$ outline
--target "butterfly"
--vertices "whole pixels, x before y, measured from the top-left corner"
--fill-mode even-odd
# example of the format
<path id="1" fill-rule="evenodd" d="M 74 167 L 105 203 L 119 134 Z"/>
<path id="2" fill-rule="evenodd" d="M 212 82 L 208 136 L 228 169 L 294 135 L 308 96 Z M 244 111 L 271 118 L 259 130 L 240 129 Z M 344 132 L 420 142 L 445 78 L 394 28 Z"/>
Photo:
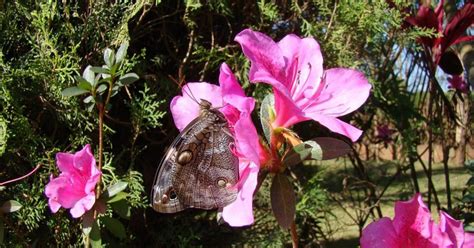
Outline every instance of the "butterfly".
<path id="1" fill-rule="evenodd" d="M 202 99 L 200 105 L 200 114 L 184 128 L 180 134 L 174 140 L 161 161 L 154 179 L 152 191 L 152 206 L 155 211 L 163 213 L 174 213 L 189 208 L 212 209 L 221 208 L 235 201 L 238 191 L 236 185 L 239 179 L 238 160 L 233 151 L 234 139 L 225 116 L 208 101 Z"/>

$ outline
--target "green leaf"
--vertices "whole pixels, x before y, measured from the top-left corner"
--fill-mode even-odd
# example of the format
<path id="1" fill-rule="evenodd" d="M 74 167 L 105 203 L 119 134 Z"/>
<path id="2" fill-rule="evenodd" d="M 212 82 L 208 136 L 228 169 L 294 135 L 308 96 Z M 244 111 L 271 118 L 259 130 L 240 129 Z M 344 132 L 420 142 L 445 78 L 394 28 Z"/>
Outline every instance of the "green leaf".
<path id="1" fill-rule="evenodd" d="M 83 72 L 83 73 L 82 77 L 88 82 L 92 85 L 96 84 L 95 83 L 95 73 L 91 70 L 92 66 L 88 65 Z"/>
<path id="2" fill-rule="evenodd" d="M 84 234 L 84 235 L 89 236 L 90 233 L 92 229 L 94 222 L 94 210 L 89 210 L 91 211 L 87 211 L 83 216 L 82 221 L 82 230 Z"/>
<path id="3" fill-rule="evenodd" d="M 115 213 L 116 213 L 121 217 L 125 219 L 130 219 L 131 212 L 131 208 L 128 203 L 128 202 L 124 200 L 121 200 L 110 204 Z"/>
<path id="4" fill-rule="evenodd" d="M 107 84 L 100 84 L 97 88 L 97 90 L 96 90 L 99 94 L 104 92 L 107 88 Z"/>
<path id="5" fill-rule="evenodd" d="M 89 93 L 92 88 L 91 84 L 88 82 L 84 80 L 83 81 L 79 81 L 79 85 L 78 83 L 77 87 L 87 91 L 88 91 Z"/>
<path id="6" fill-rule="evenodd" d="M 271 134 L 271 121 L 273 118 L 275 112 L 274 109 L 274 98 L 273 94 L 267 94 L 262 102 L 260 109 L 260 117 L 261 123 L 264 133 L 264 135 L 268 143 L 269 142 L 270 144 Z"/>
<path id="7" fill-rule="evenodd" d="M 126 188 L 128 184 L 127 182 L 119 181 L 118 182 L 112 185 L 107 188 L 103 195 L 104 199 L 108 199 L 114 196 L 120 192 L 121 192 Z"/>
<path id="8" fill-rule="evenodd" d="M 116 58 L 116 63 L 118 64 L 122 62 L 126 56 L 127 54 L 128 44 L 124 43 L 125 44 L 121 44 L 121 45 L 117 51 Z"/>
<path id="9" fill-rule="evenodd" d="M 4 213 L 10 213 L 15 212 L 22 208 L 22 205 L 18 202 L 14 200 L 8 200 L 3 203 L 1 207 L 1 211 Z"/>
<path id="10" fill-rule="evenodd" d="M 329 137 L 319 137 L 312 139 L 321 147 L 322 153 L 322 160 L 324 160 L 333 159 L 347 154 L 351 152 L 352 150 L 350 145 L 345 142 L 344 141 Z"/>
<path id="11" fill-rule="evenodd" d="M 110 70 L 110 74 L 113 74 L 113 76 L 116 72 L 119 66 L 119 64 L 113 64 L 115 65 L 111 66 Z"/>
<path id="12" fill-rule="evenodd" d="M 472 173 L 474 173 L 474 160 L 469 160 L 465 162 L 465 165 L 468 170 Z"/>
<path id="13" fill-rule="evenodd" d="M 80 85 L 87 84 L 90 86 L 87 88 L 83 88 L 86 89 L 90 88 L 92 87 L 89 87 L 93 85 L 84 78 L 81 76 L 76 76 L 78 75 L 74 76 L 74 79 L 78 82 L 78 86 L 82 88 Z M 83 86 L 86 87 L 88 86 Z"/>
<path id="14" fill-rule="evenodd" d="M 115 61 L 115 56 L 114 51 L 109 48 L 106 48 L 104 52 L 104 61 L 106 65 L 110 68 L 111 68 Z"/>
<path id="15" fill-rule="evenodd" d="M 88 112 L 92 112 L 95 106 L 95 103 L 91 103 L 87 108 Z"/>
<path id="16" fill-rule="evenodd" d="M 468 186 L 473 185 L 474 185 L 474 176 L 470 178 L 467 183 Z"/>
<path id="17" fill-rule="evenodd" d="M 114 196 L 110 198 L 107 202 L 110 203 L 116 202 L 121 200 L 126 199 L 127 196 L 129 196 L 129 194 L 125 192 L 120 192 L 118 193 Z"/>
<path id="18" fill-rule="evenodd" d="M 462 199 L 462 202 L 469 203 L 473 203 L 474 201 L 474 193 L 471 193 L 464 195 Z"/>
<path id="19" fill-rule="evenodd" d="M 138 80 L 139 78 L 139 76 L 135 73 L 128 73 L 120 77 L 119 81 L 124 85 L 127 85 L 132 83 Z"/>
<path id="20" fill-rule="evenodd" d="M 294 220 L 295 216 L 296 208 L 296 199 L 293 187 L 286 176 L 281 173 L 277 173 L 274 177 L 272 183 L 270 191 L 271 203 L 272 209 L 275 217 L 280 226 L 285 229 L 289 229 Z"/>
<path id="21" fill-rule="evenodd" d="M 90 239 L 91 247 L 96 248 L 101 248 L 102 246 L 100 231 L 100 228 L 98 224 L 98 221 L 94 221 L 89 235 Z"/>
<path id="22" fill-rule="evenodd" d="M 105 68 L 101 67 L 91 67 L 91 71 L 92 71 L 96 73 L 103 73 L 108 74 L 109 72 L 109 70 Z"/>
<path id="23" fill-rule="evenodd" d="M 285 166 L 290 167 L 298 164 L 306 160 L 322 160 L 322 156 L 323 158 L 321 147 L 313 140 L 308 140 L 298 145 L 293 147 L 284 158 L 283 163 Z"/>
<path id="24" fill-rule="evenodd" d="M 101 220 L 106 228 L 115 236 L 120 239 L 122 239 L 126 238 L 126 232 L 125 228 L 122 223 L 120 221 L 110 217 L 106 216 L 105 216 L 101 218 Z"/>
<path id="25" fill-rule="evenodd" d="M 92 95 L 90 95 L 84 99 L 83 102 L 87 104 L 87 103 L 94 102 L 94 99 Z"/>
<path id="26" fill-rule="evenodd" d="M 75 96 L 84 94 L 90 92 L 88 91 L 78 87 L 74 86 L 75 87 L 70 87 L 65 89 L 61 92 L 62 96 L 67 97 Z"/>

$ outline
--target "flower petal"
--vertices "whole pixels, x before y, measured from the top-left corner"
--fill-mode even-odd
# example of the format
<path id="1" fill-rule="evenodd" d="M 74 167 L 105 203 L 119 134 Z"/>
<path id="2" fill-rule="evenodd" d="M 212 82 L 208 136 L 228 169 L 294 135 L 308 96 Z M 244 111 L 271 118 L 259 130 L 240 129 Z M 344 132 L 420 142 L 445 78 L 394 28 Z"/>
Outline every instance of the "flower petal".
<path id="1" fill-rule="evenodd" d="M 464 231 L 463 226 L 461 221 L 458 221 L 454 219 L 446 213 L 444 211 L 440 211 L 440 227 L 442 232 L 446 232 L 448 235 L 453 244 L 455 248 L 461 248 L 464 242 Z"/>
<path id="2" fill-rule="evenodd" d="M 363 229 L 362 234 L 360 240 L 361 248 L 388 248 L 386 247 L 396 248 L 400 247 L 399 241 L 395 230 L 393 226 L 391 218 L 384 217 L 371 223 Z"/>
<path id="3" fill-rule="evenodd" d="M 88 177 L 91 175 L 92 167 L 95 167 L 96 162 L 94 157 L 91 151 L 90 145 L 86 144 L 83 149 L 82 149 L 74 154 L 74 167 L 82 176 L 83 177 Z"/>
<path id="4" fill-rule="evenodd" d="M 467 248 L 472 247 L 474 247 L 474 233 L 465 232 L 464 236 L 464 240 L 463 247 Z"/>
<path id="5" fill-rule="evenodd" d="M 334 117 L 328 116 L 312 113 L 305 113 L 307 117 L 308 117 L 318 122 L 322 125 L 326 127 L 333 132 L 335 132 L 343 135 L 349 138 L 354 142 L 361 136 L 362 132 L 361 130 L 349 124 Z"/>
<path id="6" fill-rule="evenodd" d="M 291 34 L 286 36 L 280 41 L 279 40 L 278 45 L 282 51 L 283 55 L 287 60 L 287 69 L 285 86 L 287 87 L 294 101 L 297 102 L 305 98 L 305 95 L 314 95 L 321 81 L 323 73 L 323 58 L 320 49 L 320 47 L 316 40 L 312 38 L 304 38 L 302 39 L 295 35 Z"/>
<path id="7" fill-rule="evenodd" d="M 52 213 L 55 213 L 60 209 L 61 205 L 53 198 L 49 198 L 48 200 L 48 204 Z"/>
<path id="8" fill-rule="evenodd" d="M 418 247 L 437 248 L 453 248 L 454 243 L 452 241 L 447 233 L 441 230 L 440 226 L 435 223 L 432 223 L 431 232 L 431 236 L 428 240 L 423 239 L 419 240 L 417 245 Z"/>
<path id="9" fill-rule="evenodd" d="M 81 217 L 84 213 L 92 208 L 95 202 L 95 193 L 92 193 L 82 198 L 78 201 L 76 203 L 70 210 L 70 212 L 73 218 L 77 218 Z"/>
<path id="10" fill-rule="evenodd" d="M 209 101 L 213 107 L 222 107 L 223 105 L 222 99 L 221 90 L 217 85 L 206 83 L 187 83 L 183 88 L 182 93 L 183 91 L 183 96 L 175 96 L 172 100 L 170 106 L 174 122 L 176 127 L 181 131 L 193 120 L 199 115 L 200 108 L 198 102 L 202 99 Z M 199 99 L 193 99 L 197 97 Z"/>
<path id="11" fill-rule="evenodd" d="M 243 53 L 251 60 L 251 67 L 249 73 L 249 77 L 252 82 L 264 82 L 272 85 L 284 93 L 286 88 L 284 84 L 286 75 L 285 75 L 287 65 L 280 48 L 271 38 L 264 34 L 259 32 L 253 31 L 249 29 L 242 30 L 235 38 L 235 41 L 241 45 Z"/>
<path id="12" fill-rule="evenodd" d="M 242 112 L 239 119 L 236 123 L 234 127 L 235 133 L 235 139 L 237 143 L 237 148 L 240 154 L 245 154 L 245 157 L 257 165 L 259 165 L 260 161 L 258 151 L 256 148 L 259 146 L 259 140 L 258 135 L 256 129 L 248 112 Z"/>
<path id="13" fill-rule="evenodd" d="M 95 187 L 99 180 L 101 175 L 100 171 L 96 168 L 96 169 L 98 172 L 90 176 L 90 177 L 87 181 L 84 188 L 84 192 L 87 194 L 88 194 L 95 191 Z M 95 168 L 95 164 L 94 167 Z"/>
<path id="14" fill-rule="evenodd" d="M 273 123 L 274 127 L 289 127 L 294 124 L 309 119 L 304 116 L 304 114 L 298 106 L 296 106 L 294 101 L 290 98 L 283 94 L 278 90 L 274 90 L 275 107 L 276 117 Z"/>
<path id="15" fill-rule="evenodd" d="M 411 200 L 407 201 L 397 201 L 395 205 L 395 215 L 393 223 L 395 229 L 399 235 L 405 235 L 412 240 L 416 240 L 421 238 L 428 239 L 431 237 L 431 230 L 433 222 L 431 218 L 431 214 L 426 206 L 423 202 L 420 194 L 416 193 Z"/>
<path id="16" fill-rule="evenodd" d="M 324 115 L 337 117 L 345 115 L 352 112 L 360 107 L 367 99 L 370 93 L 371 86 L 368 82 L 364 75 L 360 72 L 352 69 L 335 68 L 333 69 L 326 70 L 325 79 L 325 88 L 322 89 L 319 95 L 313 96 L 317 98 L 314 103 L 304 111 L 307 112 L 313 112 Z"/>
<path id="17" fill-rule="evenodd" d="M 58 152 L 56 155 L 56 162 L 58 167 L 61 172 L 70 172 L 75 170 L 74 165 L 74 154 Z"/>
<path id="18" fill-rule="evenodd" d="M 244 226 L 252 224 L 254 220 L 252 207 L 253 203 L 253 194 L 257 184 L 257 179 L 259 168 L 258 166 L 252 163 L 239 163 L 241 179 L 243 183 L 241 188 L 238 193 L 237 200 L 223 208 L 222 215 L 224 220 L 232 226 L 236 227 L 240 226 Z"/>
<path id="19" fill-rule="evenodd" d="M 222 63 L 221 68 L 220 66 L 219 82 L 221 89 L 222 95 L 224 99 L 228 99 L 228 102 L 232 102 L 232 99 L 236 98 L 240 98 L 242 97 L 247 98 L 243 90 L 239 84 L 233 73 L 229 67 L 226 63 Z"/>
<path id="20" fill-rule="evenodd" d="M 49 206 L 52 212 L 55 213 L 58 211 L 61 206 L 58 201 L 58 190 L 66 183 L 67 179 L 62 177 L 54 178 L 53 178 L 51 174 L 50 181 L 46 186 L 45 189 L 45 195 L 49 198 L 48 203 Z"/>

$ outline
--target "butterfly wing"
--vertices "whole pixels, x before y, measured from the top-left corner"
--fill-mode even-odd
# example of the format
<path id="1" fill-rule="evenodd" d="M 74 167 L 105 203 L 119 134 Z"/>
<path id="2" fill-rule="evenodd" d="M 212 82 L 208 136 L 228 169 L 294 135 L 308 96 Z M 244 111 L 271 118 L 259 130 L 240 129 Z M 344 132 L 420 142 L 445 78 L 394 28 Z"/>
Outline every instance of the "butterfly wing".
<path id="1" fill-rule="evenodd" d="M 182 149 L 178 155 L 180 160 L 188 162 L 178 163 L 172 181 L 177 193 L 179 199 L 187 206 L 196 208 L 207 209 L 221 208 L 229 204 L 235 200 L 237 196 L 237 188 L 234 187 L 238 180 L 238 159 L 232 152 L 230 147 L 234 141 L 227 126 L 227 122 L 216 113 L 211 113 L 211 117 L 208 121 L 204 121 L 202 130 L 199 128 L 195 129 L 196 133 L 192 134 L 193 138 L 190 138 L 186 144 L 183 144 Z"/>
<path id="2" fill-rule="evenodd" d="M 179 148 L 187 136 L 188 133 L 199 124 L 199 117 L 191 121 L 179 135 L 175 138 L 162 159 L 158 167 L 155 177 L 153 185 L 151 198 L 152 200 L 152 206 L 155 211 L 163 213 L 173 213 L 181 211 L 186 208 L 179 200 L 173 187 L 171 174 L 173 173 L 173 168 L 176 163 L 176 158 Z"/>
<path id="3" fill-rule="evenodd" d="M 224 116 L 218 110 L 207 109 L 189 124 L 172 143 L 161 163 L 155 179 L 152 195 L 154 209 L 159 212 L 168 213 L 174 213 L 189 207 L 208 209 L 224 207 L 234 201 L 237 195 L 237 190 L 234 186 L 238 180 L 238 159 L 229 148 L 234 142 Z"/>

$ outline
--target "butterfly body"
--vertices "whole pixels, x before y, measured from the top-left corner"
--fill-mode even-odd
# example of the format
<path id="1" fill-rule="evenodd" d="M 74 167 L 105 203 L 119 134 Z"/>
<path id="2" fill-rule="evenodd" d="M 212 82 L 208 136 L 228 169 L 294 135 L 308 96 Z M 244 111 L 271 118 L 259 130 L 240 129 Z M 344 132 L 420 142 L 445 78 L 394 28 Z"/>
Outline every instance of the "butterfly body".
<path id="1" fill-rule="evenodd" d="M 152 190 L 152 206 L 156 211 L 164 213 L 174 213 L 189 208 L 211 209 L 223 207 L 233 202 L 237 196 L 237 190 L 235 186 L 238 181 L 238 159 L 231 150 L 234 140 L 224 115 L 217 110 L 212 108 L 209 102 L 202 100 L 200 114 L 184 128 L 169 148 L 159 166 Z"/>

